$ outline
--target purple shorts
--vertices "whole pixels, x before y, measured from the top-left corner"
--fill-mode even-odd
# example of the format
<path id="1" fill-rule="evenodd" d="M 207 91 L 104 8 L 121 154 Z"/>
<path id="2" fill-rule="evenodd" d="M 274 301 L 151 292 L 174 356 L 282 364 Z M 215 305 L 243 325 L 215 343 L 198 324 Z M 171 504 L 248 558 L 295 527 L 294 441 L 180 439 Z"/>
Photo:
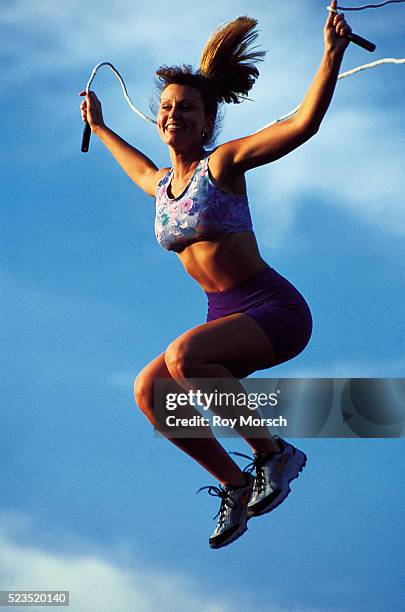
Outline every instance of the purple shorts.
<path id="1" fill-rule="evenodd" d="M 222 292 L 207 292 L 208 302 L 208 309 L 207 322 L 236 313 L 246 313 L 258 323 L 269 339 L 275 352 L 277 365 L 298 355 L 308 343 L 312 332 L 312 319 L 309 307 L 302 295 L 291 283 L 272 268 L 268 267 L 241 283 Z"/>

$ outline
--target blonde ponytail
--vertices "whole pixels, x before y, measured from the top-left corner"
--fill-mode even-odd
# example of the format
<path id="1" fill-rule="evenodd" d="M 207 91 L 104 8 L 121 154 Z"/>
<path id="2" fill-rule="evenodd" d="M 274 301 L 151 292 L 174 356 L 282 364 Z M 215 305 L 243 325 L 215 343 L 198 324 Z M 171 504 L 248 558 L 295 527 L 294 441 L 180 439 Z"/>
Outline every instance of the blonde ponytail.
<path id="1" fill-rule="evenodd" d="M 241 96 L 246 96 L 260 73 L 254 63 L 258 61 L 262 61 L 265 51 L 254 51 L 255 48 L 249 49 L 251 43 L 255 41 L 258 35 L 256 30 L 257 20 L 245 16 L 241 16 L 231 22 L 219 27 L 211 36 L 205 46 L 200 59 L 199 73 L 211 81 L 213 86 L 217 90 L 218 101 L 238 103 Z"/>

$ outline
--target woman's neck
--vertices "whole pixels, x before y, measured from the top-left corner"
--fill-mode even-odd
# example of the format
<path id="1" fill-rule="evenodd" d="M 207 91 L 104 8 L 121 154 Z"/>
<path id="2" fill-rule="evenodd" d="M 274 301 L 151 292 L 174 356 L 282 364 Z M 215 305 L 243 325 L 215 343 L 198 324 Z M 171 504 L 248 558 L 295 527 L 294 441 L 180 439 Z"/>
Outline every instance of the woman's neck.
<path id="1" fill-rule="evenodd" d="M 196 150 L 194 147 L 192 150 L 182 151 L 176 151 L 170 147 L 170 156 L 175 180 L 181 181 L 189 176 L 194 171 L 198 164 L 205 154 L 205 149 Z"/>

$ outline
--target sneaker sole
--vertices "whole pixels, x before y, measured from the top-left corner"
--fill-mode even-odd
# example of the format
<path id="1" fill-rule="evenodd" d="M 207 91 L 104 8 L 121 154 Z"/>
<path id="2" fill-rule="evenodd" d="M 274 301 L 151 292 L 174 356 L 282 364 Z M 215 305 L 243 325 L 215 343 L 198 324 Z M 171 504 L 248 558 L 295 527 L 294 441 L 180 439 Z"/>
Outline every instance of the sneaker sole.
<path id="1" fill-rule="evenodd" d="M 307 457 L 301 450 L 296 450 L 294 458 L 294 462 L 291 469 L 292 474 L 290 478 L 288 479 L 286 488 L 282 489 L 280 495 L 276 499 L 271 501 L 269 505 L 259 510 L 252 509 L 248 508 L 248 517 L 251 518 L 264 515 L 269 513 L 278 507 L 288 496 L 291 491 L 290 484 L 293 480 L 297 478 L 307 464 Z"/>

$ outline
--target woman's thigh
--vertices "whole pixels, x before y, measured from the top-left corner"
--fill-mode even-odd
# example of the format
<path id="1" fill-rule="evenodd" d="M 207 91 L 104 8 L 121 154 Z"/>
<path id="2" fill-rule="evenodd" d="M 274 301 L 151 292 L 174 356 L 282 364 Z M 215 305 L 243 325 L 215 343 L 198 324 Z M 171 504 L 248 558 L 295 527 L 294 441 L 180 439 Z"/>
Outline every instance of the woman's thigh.
<path id="1" fill-rule="evenodd" d="M 236 313 L 198 326 L 184 333 L 174 340 L 167 348 L 165 352 L 165 360 L 169 371 L 172 375 L 180 370 L 187 376 L 193 377 L 193 367 L 203 364 L 219 363 L 225 366 L 235 378 L 243 378 L 256 371 L 270 367 L 275 364 L 275 352 L 269 339 L 257 322 L 245 313 Z"/>

